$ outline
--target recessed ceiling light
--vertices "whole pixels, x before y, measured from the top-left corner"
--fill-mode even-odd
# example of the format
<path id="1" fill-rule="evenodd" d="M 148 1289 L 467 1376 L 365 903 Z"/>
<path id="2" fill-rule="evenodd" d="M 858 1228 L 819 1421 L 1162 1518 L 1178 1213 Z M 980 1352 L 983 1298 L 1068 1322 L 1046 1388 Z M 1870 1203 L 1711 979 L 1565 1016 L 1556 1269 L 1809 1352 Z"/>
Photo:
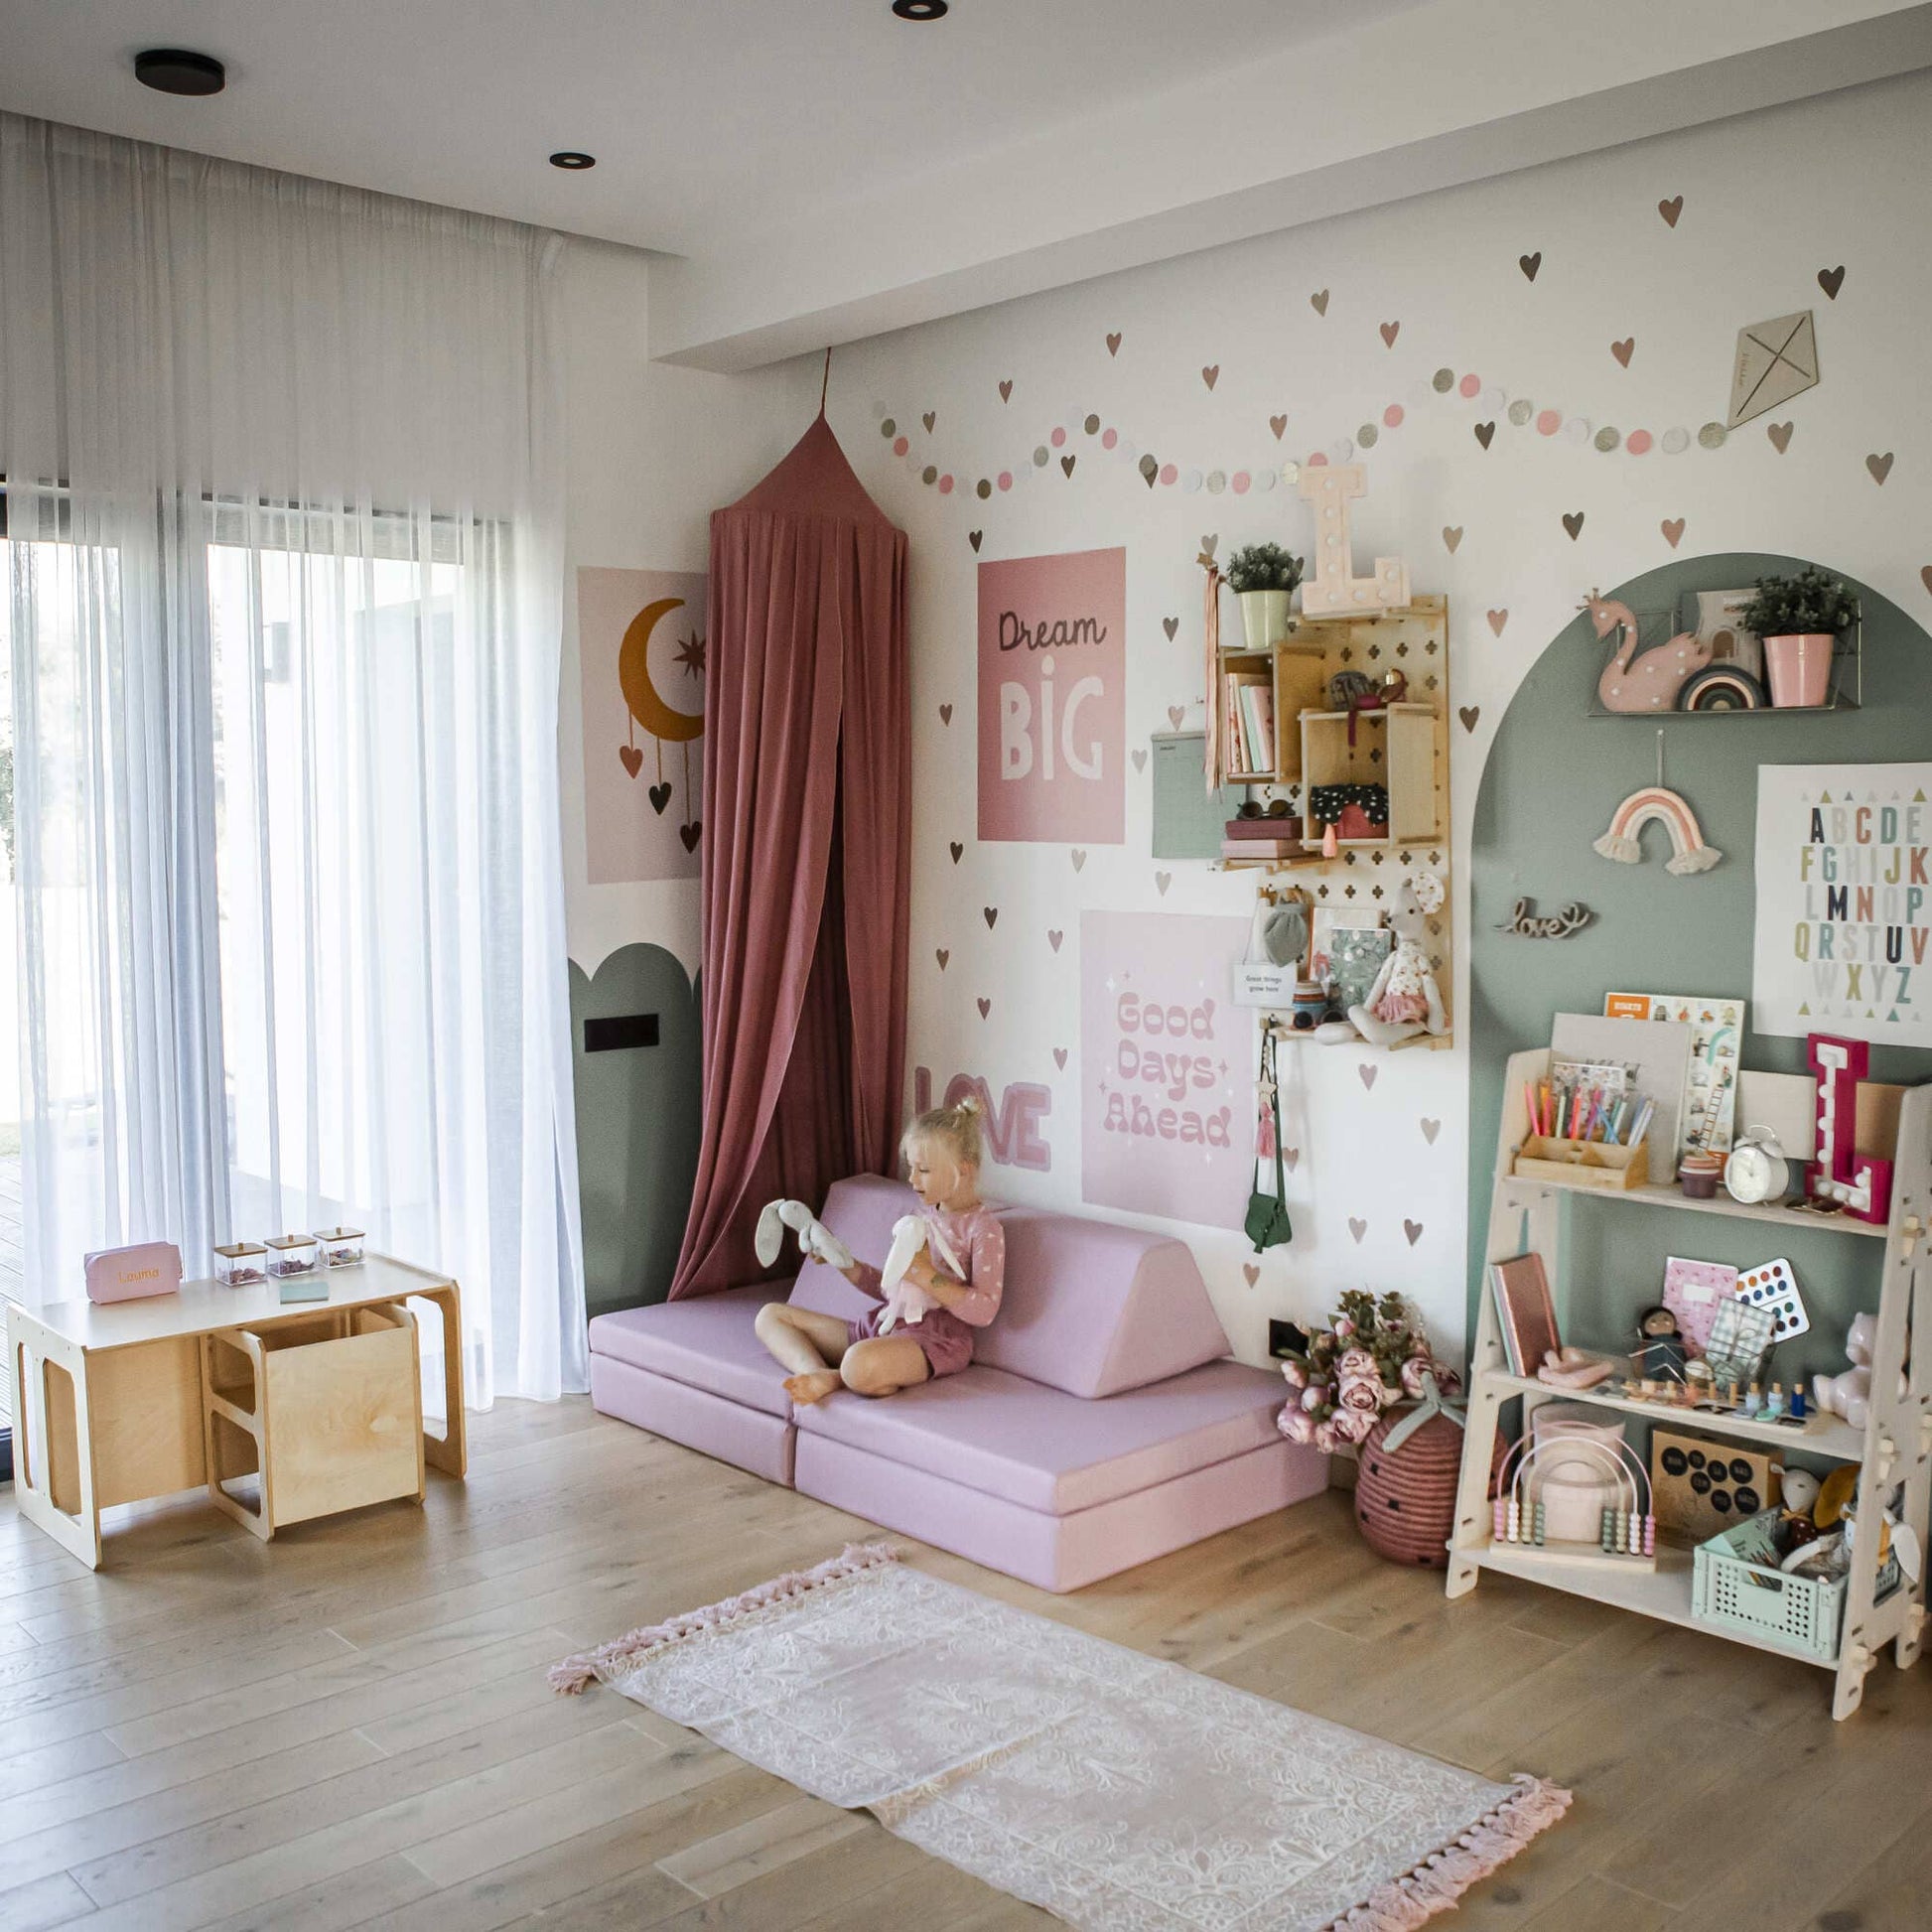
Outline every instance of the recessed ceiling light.
<path id="1" fill-rule="evenodd" d="M 185 96 L 207 96 L 223 91 L 226 69 L 221 62 L 204 54 L 176 49 L 151 49 L 137 53 L 134 59 L 135 76 L 143 84 L 158 91 Z"/>
<path id="2" fill-rule="evenodd" d="M 579 151 L 558 151 L 549 156 L 550 165 L 561 170 L 581 172 L 596 167 L 595 156 Z"/>
<path id="3" fill-rule="evenodd" d="M 893 0 L 892 11 L 898 19 L 914 22 L 930 22 L 943 18 L 949 10 L 948 0 Z"/>

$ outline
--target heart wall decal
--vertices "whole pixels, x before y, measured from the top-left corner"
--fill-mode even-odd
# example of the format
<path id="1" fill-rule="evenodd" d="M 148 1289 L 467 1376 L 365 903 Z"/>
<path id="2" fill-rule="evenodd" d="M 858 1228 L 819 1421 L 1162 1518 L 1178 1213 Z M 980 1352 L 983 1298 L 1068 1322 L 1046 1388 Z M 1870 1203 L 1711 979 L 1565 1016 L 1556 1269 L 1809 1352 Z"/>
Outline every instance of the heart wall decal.
<path id="1" fill-rule="evenodd" d="M 984 1022 L 989 1016 L 992 1002 L 989 998 L 979 997 L 976 1002 L 980 1016 Z"/>
<path id="2" fill-rule="evenodd" d="M 991 930 L 995 927 L 999 913 L 998 908 L 993 906 L 983 907 L 983 913 L 988 929 Z"/>
<path id="3" fill-rule="evenodd" d="M 1288 419 L 1285 414 L 1270 415 L 1269 424 L 1274 438 L 1279 442 L 1282 438 L 1286 430 Z"/>
<path id="4" fill-rule="evenodd" d="M 1148 753 L 1145 748 L 1135 748 L 1131 755 L 1135 770 L 1139 772 L 1145 770 L 1148 757 Z"/>
<path id="5" fill-rule="evenodd" d="M 1922 566 L 1920 573 L 1922 581 L 1928 593 L 1932 595 L 1932 565 Z"/>
<path id="6" fill-rule="evenodd" d="M 953 715 L 953 705 L 950 702 L 939 704 L 938 710 L 943 725 L 949 726 Z"/>
<path id="7" fill-rule="evenodd" d="M 701 837 L 702 820 L 695 820 L 687 824 L 679 825 L 679 835 L 687 853 L 694 851 Z"/>
<path id="8" fill-rule="evenodd" d="M 1865 457 L 1865 465 L 1875 483 L 1883 485 L 1893 466 L 1894 458 L 1893 453 L 1887 452 L 1882 455 L 1872 454 Z"/>
<path id="9" fill-rule="evenodd" d="M 1329 290 L 1325 288 L 1311 294 L 1310 298 L 1311 305 L 1318 316 L 1326 317 L 1329 300 Z"/>
<path id="10" fill-rule="evenodd" d="M 1070 479 L 1076 466 L 1076 457 L 1070 453 L 1063 456 L 1060 460 L 1060 466 L 1065 477 Z"/>
<path id="11" fill-rule="evenodd" d="M 1463 536 L 1462 526 L 1444 526 L 1442 533 L 1446 547 L 1451 555 L 1456 551 Z"/>
<path id="12" fill-rule="evenodd" d="M 1492 420 L 1473 425 L 1473 433 L 1480 446 L 1486 451 L 1490 448 L 1495 433 L 1496 423 Z"/>
<path id="13" fill-rule="evenodd" d="M 976 555 L 980 551 L 983 537 L 983 530 L 975 529 L 968 533 L 969 544 Z"/>
<path id="14" fill-rule="evenodd" d="M 1480 717 L 1479 706 L 1463 706 L 1458 708 L 1458 716 L 1466 733 L 1473 734 Z"/>
<path id="15" fill-rule="evenodd" d="M 929 435 L 933 431 L 936 420 L 936 412 L 926 410 L 922 417 L 923 427 Z"/>
<path id="16" fill-rule="evenodd" d="M 667 807 L 672 794 L 672 788 L 669 781 L 661 781 L 649 787 L 648 794 L 650 802 L 657 815 L 661 816 Z"/>
<path id="17" fill-rule="evenodd" d="M 1788 421 L 1781 424 L 1767 424 L 1767 436 L 1777 453 L 1782 455 L 1788 450 L 1794 430 L 1794 424 Z"/>
<path id="18" fill-rule="evenodd" d="M 1358 1063 L 1358 1074 L 1365 1089 L 1372 1090 L 1378 1076 L 1379 1070 L 1373 1063 Z"/>
<path id="19" fill-rule="evenodd" d="M 1426 1142 L 1430 1145 L 1434 1145 L 1441 1130 L 1442 1122 L 1440 1118 L 1423 1117 L 1419 1124 Z"/>
<path id="20" fill-rule="evenodd" d="M 1122 332 L 1110 332 L 1105 339 L 1107 347 L 1110 357 L 1116 356 L 1123 340 Z"/>
<path id="21" fill-rule="evenodd" d="M 1519 256 L 1519 266 L 1526 279 L 1533 283 L 1542 262 L 1541 250 Z"/>
<path id="22" fill-rule="evenodd" d="M 958 865 L 963 855 L 963 844 L 958 841 L 953 841 L 948 844 L 953 864 Z"/>
<path id="23" fill-rule="evenodd" d="M 1678 547 L 1685 530 L 1686 523 L 1683 517 L 1672 519 L 1665 519 L 1660 524 L 1660 531 L 1673 551 Z"/>
<path id="24" fill-rule="evenodd" d="M 1184 720 L 1185 714 L 1184 707 L 1178 706 L 1169 706 L 1167 713 L 1173 731 L 1178 732 Z"/>
<path id="25" fill-rule="evenodd" d="M 1579 538 L 1586 519 L 1586 512 L 1564 512 L 1561 519 L 1565 529 L 1573 541 Z"/>
<path id="26" fill-rule="evenodd" d="M 1405 1217 L 1403 1225 L 1408 1242 L 1411 1247 L 1415 1246 L 1424 1230 L 1423 1224 Z"/>
<path id="27" fill-rule="evenodd" d="M 1173 875 L 1169 872 L 1157 872 L 1154 879 L 1159 893 L 1163 897 L 1167 895 L 1173 880 Z"/>
<path id="28" fill-rule="evenodd" d="M 1380 325 L 1380 333 L 1386 346 L 1393 347 L 1400 330 L 1400 321 L 1384 323 Z"/>
<path id="29" fill-rule="evenodd" d="M 1057 1068 L 1064 1070 L 1067 1060 L 1069 1050 L 1064 1047 L 1056 1047 L 1052 1049 L 1055 1062 Z"/>
<path id="30" fill-rule="evenodd" d="M 1489 610 L 1486 615 L 1489 625 L 1495 635 L 1500 638 L 1509 618 L 1509 612 L 1506 608 Z"/>
<path id="31" fill-rule="evenodd" d="M 1014 386 L 1012 379 L 1003 379 L 998 383 L 999 392 L 1004 403 L 1009 401 Z"/>
<path id="32" fill-rule="evenodd" d="M 1064 934 L 1062 929 L 1049 929 L 1046 934 L 1049 945 L 1052 951 L 1057 955 L 1063 941 Z"/>
<path id="33" fill-rule="evenodd" d="M 1214 388 L 1220 372 L 1219 364 L 1203 365 L 1200 371 L 1203 382 L 1211 392 Z"/>
<path id="34" fill-rule="evenodd" d="M 1634 336 L 1618 342 L 1611 342 L 1610 351 L 1621 366 L 1628 368 L 1635 346 Z"/>
<path id="35" fill-rule="evenodd" d="M 943 972 L 946 968 L 950 955 L 949 949 L 943 948 L 936 948 L 935 956 L 939 970 Z"/>
<path id="36" fill-rule="evenodd" d="M 1253 1263 L 1244 1263 L 1242 1269 L 1243 1275 L 1250 1289 L 1257 1285 L 1260 1274 L 1260 1269 L 1258 1265 Z"/>
<path id="37" fill-rule="evenodd" d="M 1846 269 L 1843 264 L 1835 268 L 1819 270 L 1817 276 L 1818 284 L 1829 299 L 1835 301 L 1845 279 Z"/>
<path id="38" fill-rule="evenodd" d="M 1668 226 L 1674 229 L 1684 207 L 1684 198 L 1681 194 L 1672 198 L 1660 201 L 1657 206 L 1658 211 Z"/>
<path id="39" fill-rule="evenodd" d="M 1078 873 L 1082 870 L 1087 857 L 1087 852 L 1083 849 L 1073 849 L 1069 854 L 1074 871 Z"/>
<path id="40" fill-rule="evenodd" d="M 1348 1220 L 1348 1226 L 1353 1240 L 1358 1244 L 1362 1242 L 1367 1229 L 1367 1223 L 1365 1219 L 1350 1216 Z"/>

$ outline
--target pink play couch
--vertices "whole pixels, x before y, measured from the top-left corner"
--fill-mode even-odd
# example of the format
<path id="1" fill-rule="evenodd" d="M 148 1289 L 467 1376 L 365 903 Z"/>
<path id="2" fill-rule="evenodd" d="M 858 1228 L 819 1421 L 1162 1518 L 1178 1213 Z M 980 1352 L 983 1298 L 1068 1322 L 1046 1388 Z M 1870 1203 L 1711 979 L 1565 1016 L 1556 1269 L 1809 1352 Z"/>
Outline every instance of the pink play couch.
<path id="1" fill-rule="evenodd" d="M 1280 1375 L 1224 1360 L 1228 1344 L 1189 1249 L 1175 1239 L 1041 1209 L 1006 1209 L 1007 1269 L 1003 1307 L 966 1372 L 874 1401 L 842 1391 L 818 1405 L 795 1410 L 753 1327 L 759 1307 L 773 1300 L 852 1318 L 872 1306 L 829 1267 L 808 1261 L 794 1280 L 602 1315 L 590 1322 L 591 1391 L 598 1410 L 1049 1590 L 1067 1591 L 1312 1495 L 1327 1484 L 1327 1458 L 1282 1440 L 1274 1421 L 1286 1394 Z M 903 1183 L 865 1175 L 834 1184 L 822 1218 L 857 1254 L 883 1261 L 894 1222 L 916 1204 Z"/>

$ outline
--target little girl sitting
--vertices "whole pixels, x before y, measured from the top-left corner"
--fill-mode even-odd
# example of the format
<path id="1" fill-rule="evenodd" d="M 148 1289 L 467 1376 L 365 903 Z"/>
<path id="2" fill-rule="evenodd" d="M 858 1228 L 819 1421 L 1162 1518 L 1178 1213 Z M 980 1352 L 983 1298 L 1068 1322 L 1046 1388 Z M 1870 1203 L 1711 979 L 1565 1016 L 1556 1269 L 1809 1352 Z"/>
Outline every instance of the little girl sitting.
<path id="1" fill-rule="evenodd" d="M 908 1128 L 901 1144 L 928 1237 L 922 1251 L 913 1253 L 890 1295 L 878 1267 L 854 1259 L 822 1224 L 785 1202 L 784 1224 L 799 1227 L 801 1246 L 837 1267 L 856 1288 L 882 1304 L 856 1322 L 782 1303 L 760 1308 L 755 1331 L 771 1354 L 791 1372 L 782 1386 L 799 1405 L 814 1404 L 841 1387 L 878 1397 L 966 1367 L 973 1357 L 973 1329 L 991 1323 L 1001 1303 L 1004 1269 L 1004 1232 L 993 1211 L 977 1194 L 981 1150 L 978 1103 L 971 1099 L 922 1114 Z"/>

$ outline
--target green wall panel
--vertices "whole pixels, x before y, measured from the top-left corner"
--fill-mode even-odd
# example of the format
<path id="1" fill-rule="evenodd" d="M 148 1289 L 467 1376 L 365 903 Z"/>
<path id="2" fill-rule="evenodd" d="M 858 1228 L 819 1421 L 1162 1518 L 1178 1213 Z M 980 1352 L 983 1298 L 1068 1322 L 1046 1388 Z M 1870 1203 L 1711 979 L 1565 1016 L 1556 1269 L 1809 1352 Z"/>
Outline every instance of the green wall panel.
<path id="1" fill-rule="evenodd" d="M 1847 712 L 1611 719 L 1587 715 L 1606 652 L 1582 613 L 1550 644 L 1516 692 L 1491 749 L 1475 804 L 1470 873 L 1469 1017 L 1471 1039 L 1469 1311 L 1480 1289 L 1504 1065 L 1510 1052 L 1547 1044 L 1555 1011 L 1597 1012 L 1606 989 L 1750 997 L 1756 774 L 1759 763 L 1862 762 L 1932 759 L 1932 639 L 1896 606 L 1848 577 L 1863 605 L 1863 708 Z M 1858 1307 L 1874 1307 L 1879 1244 L 1843 1234 L 1777 1230 L 1655 1209 L 1570 1203 L 1565 1208 L 1567 1339 L 1588 1346 L 1620 1346 L 1638 1309 L 1658 1298 L 1665 1257 L 1674 1252 L 1743 1265 L 1786 1253 L 1796 1269 L 1815 1329 L 1778 1353 L 1780 1379 L 1817 1367 L 1843 1368 L 1843 1327 Z M 1656 779 L 1658 727 L 1664 731 L 1665 782 L 1685 795 L 1724 862 L 1710 873 L 1679 879 L 1666 872 L 1663 828 L 1647 828 L 1641 865 L 1607 862 L 1590 849 L 1627 793 Z M 1733 588 L 1800 567 L 1799 558 L 1736 553 L 1676 560 L 1607 593 L 1639 610 L 1664 608 L 1685 591 Z M 1525 896 L 1545 914 L 1576 898 L 1593 909 L 1595 922 L 1566 940 L 1527 940 L 1496 929 Z M 1804 1071 L 1804 1040 L 1747 1031 L 1742 1051 L 1747 1070 Z M 1897 1083 L 1932 1078 L 1932 1051 L 1872 1047 L 1871 1078 Z"/>
<path id="2" fill-rule="evenodd" d="M 652 944 L 632 943 L 608 956 L 592 979 L 571 962 L 570 991 L 576 1115 L 588 1311 L 592 1314 L 663 1300 L 669 1287 L 691 1199 L 700 1138 L 700 1035 L 697 991 L 672 953 Z M 658 1045 L 586 1053 L 584 1046 L 585 1020 L 654 1012 L 660 1021 Z"/>

